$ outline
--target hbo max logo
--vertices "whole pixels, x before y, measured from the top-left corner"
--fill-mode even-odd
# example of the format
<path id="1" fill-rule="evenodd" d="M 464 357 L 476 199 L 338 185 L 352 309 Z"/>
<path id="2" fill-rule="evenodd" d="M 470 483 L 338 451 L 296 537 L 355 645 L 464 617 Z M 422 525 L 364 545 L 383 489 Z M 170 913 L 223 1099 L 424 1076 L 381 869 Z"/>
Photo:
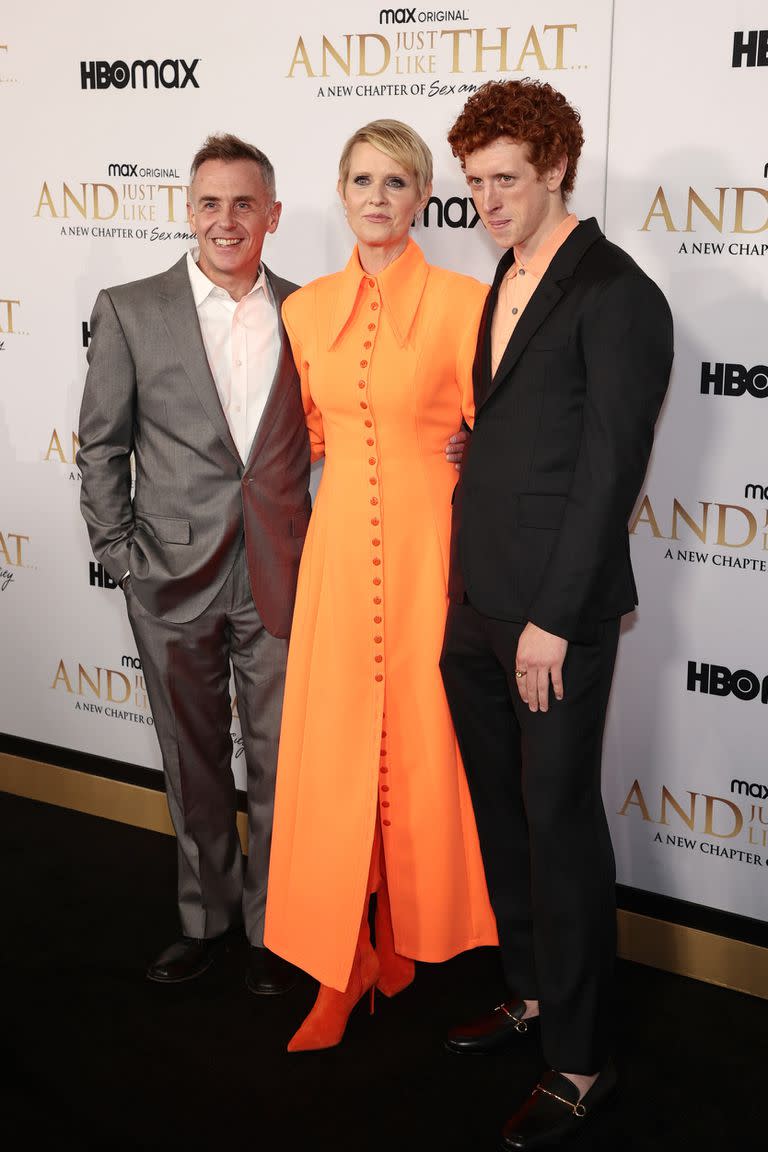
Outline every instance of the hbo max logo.
<path id="1" fill-rule="evenodd" d="M 102 61 L 81 61 L 81 89 L 106 89 L 112 87 L 120 89 L 128 87 L 179 89 L 191 84 L 194 88 L 200 88 L 194 73 L 200 61 L 197 57 L 190 65 L 184 59 L 166 59 L 159 63 L 154 60 L 139 60 L 128 63 L 122 60 L 112 62 Z"/>
<path id="2" fill-rule="evenodd" d="M 745 669 L 739 669 L 733 672 L 723 666 L 689 661 L 687 667 L 687 690 L 692 692 L 696 691 L 717 696 L 724 697 L 732 694 L 742 700 L 753 700 L 759 697 L 762 703 L 768 703 L 768 675 L 761 680 L 752 672 Z"/>
<path id="3" fill-rule="evenodd" d="M 758 365 L 748 368 L 740 364 L 703 362 L 701 368 L 701 377 L 700 390 L 703 395 L 712 394 L 716 396 L 738 397 L 748 393 L 756 398 L 768 397 L 768 365 Z"/>

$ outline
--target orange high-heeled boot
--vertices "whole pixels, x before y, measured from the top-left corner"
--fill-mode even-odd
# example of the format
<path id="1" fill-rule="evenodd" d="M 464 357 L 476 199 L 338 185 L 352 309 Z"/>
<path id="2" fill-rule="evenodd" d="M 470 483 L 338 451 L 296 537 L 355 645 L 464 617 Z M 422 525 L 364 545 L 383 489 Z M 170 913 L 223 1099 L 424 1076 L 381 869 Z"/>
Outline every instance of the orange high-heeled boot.
<path id="1" fill-rule="evenodd" d="M 344 1034 L 349 1016 L 356 1005 L 370 989 L 373 998 L 373 990 L 379 975 L 379 962 L 370 941 L 367 912 L 363 919 L 348 984 L 343 993 L 321 984 L 314 1006 L 287 1045 L 289 1052 L 324 1049 L 338 1045 Z"/>
<path id="2" fill-rule="evenodd" d="M 391 909 L 385 875 L 382 875 L 381 882 L 376 893 L 375 930 L 375 949 L 381 971 L 375 986 L 385 995 L 391 998 L 413 982 L 415 974 L 415 965 L 413 960 L 395 952 Z"/>

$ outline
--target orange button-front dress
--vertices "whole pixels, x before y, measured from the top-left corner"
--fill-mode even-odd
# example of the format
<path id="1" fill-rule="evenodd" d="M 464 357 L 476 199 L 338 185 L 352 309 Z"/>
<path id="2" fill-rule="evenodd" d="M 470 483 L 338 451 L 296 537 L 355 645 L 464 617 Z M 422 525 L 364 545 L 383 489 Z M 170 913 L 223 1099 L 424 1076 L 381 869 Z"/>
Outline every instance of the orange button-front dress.
<path id="1" fill-rule="evenodd" d="M 497 942 L 471 803 L 438 667 L 446 615 L 451 497 L 457 474 L 445 457 L 446 441 L 472 413 L 471 369 L 479 320 L 487 288 L 474 280 L 427 264 L 419 247 L 410 240 L 404 253 L 376 277 L 363 272 L 356 249 L 344 271 L 309 284 L 285 301 L 283 314 L 297 364 L 314 456 L 326 458 L 302 558 L 289 654 L 279 756 L 265 936 L 267 946 L 331 987 L 346 988 L 365 903 L 376 823 L 379 819 L 397 952 L 417 960 L 442 961 L 468 948 Z"/>

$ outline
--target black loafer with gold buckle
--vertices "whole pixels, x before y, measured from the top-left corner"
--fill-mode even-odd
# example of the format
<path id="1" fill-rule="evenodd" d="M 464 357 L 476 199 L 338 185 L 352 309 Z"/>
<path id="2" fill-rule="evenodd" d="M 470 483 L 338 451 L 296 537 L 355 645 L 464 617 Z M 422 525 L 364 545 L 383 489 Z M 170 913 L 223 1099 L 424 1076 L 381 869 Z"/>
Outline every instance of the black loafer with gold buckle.
<path id="1" fill-rule="evenodd" d="M 449 1029 L 444 1045 L 449 1052 L 461 1054 L 486 1054 L 506 1047 L 516 1039 L 528 1033 L 530 1026 L 538 1023 L 537 1017 L 526 1020 L 522 1019 L 526 1009 L 525 1001 L 515 999 L 501 1004 L 492 1011 L 469 1023 Z"/>
<path id="2" fill-rule="evenodd" d="M 502 1149 L 506 1151 L 526 1152 L 558 1144 L 581 1131 L 585 1123 L 614 1090 L 617 1078 L 614 1066 L 609 1063 L 581 1100 L 575 1084 L 566 1077 L 554 1071 L 547 1072 L 523 1105 L 507 1122 L 503 1130 Z"/>

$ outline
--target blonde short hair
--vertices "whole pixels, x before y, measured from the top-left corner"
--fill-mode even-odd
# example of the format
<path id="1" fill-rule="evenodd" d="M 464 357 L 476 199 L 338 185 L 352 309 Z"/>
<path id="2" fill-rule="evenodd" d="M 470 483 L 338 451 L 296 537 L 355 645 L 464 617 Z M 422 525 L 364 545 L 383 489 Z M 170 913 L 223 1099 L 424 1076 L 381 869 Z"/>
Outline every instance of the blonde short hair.
<path id="1" fill-rule="evenodd" d="M 342 187 L 346 184 L 350 171 L 352 150 L 357 143 L 369 143 L 414 174 L 419 194 L 424 196 L 433 176 L 433 163 L 431 151 L 418 133 L 406 124 L 396 120 L 381 119 L 369 123 L 356 131 L 345 143 L 339 162 L 339 177 Z"/>

